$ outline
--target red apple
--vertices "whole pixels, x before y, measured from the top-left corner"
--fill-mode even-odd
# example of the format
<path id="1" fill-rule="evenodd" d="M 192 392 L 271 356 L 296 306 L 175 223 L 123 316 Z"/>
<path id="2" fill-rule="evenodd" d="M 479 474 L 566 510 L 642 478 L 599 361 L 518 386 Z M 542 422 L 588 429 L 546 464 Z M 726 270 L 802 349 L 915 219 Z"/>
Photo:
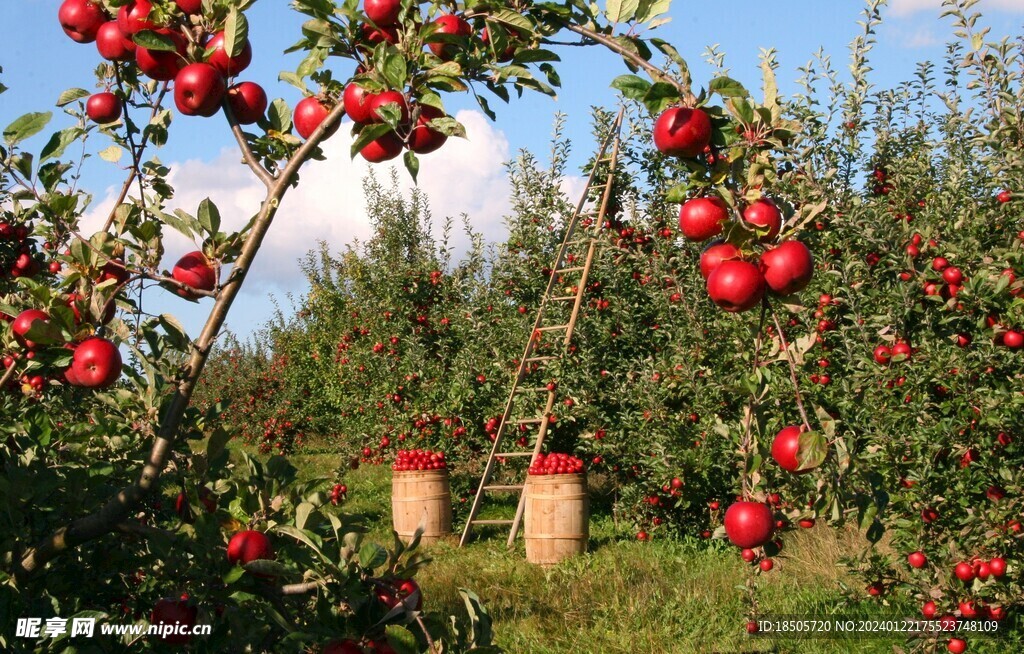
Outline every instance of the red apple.
<path id="1" fill-rule="evenodd" d="M 139 32 L 146 30 L 153 30 L 157 28 L 157 25 L 148 19 L 150 13 L 152 9 L 152 4 L 147 0 L 131 0 L 128 4 L 124 6 L 119 10 L 117 18 L 119 28 L 125 36 L 130 37 Z"/>
<path id="2" fill-rule="evenodd" d="M 740 250 L 730 243 L 720 241 L 716 241 L 707 247 L 700 256 L 700 269 L 702 275 L 706 281 L 713 271 L 724 261 L 738 259 L 741 255 Z"/>
<path id="3" fill-rule="evenodd" d="M 1003 203 L 1009 203 L 1012 199 L 1012 195 L 1010 191 L 1007 190 L 1003 190 L 998 193 L 996 197 L 998 202 Z"/>
<path id="4" fill-rule="evenodd" d="M 293 120 L 296 130 L 303 139 L 308 139 L 326 118 L 332 108 L 316 97 L 307 97 L 297 104 L 294 111 Z M 338 120 L 331 129 L 327 131 L 326 137 L 333 135 L 341 124 Z"/>
<path id="5" fill-rule="evenodd" d="M 384 122 L 383 118 L 379 112 L 380 107 L 389 104 L 397 104 L 401 114 L 400 123 L 407 123 L 409 119 L 409 108 L 405 97 L 401 92 L 392 90 L 387 90 L 373 96 L 368 101 L 371 123 L 380 123 Z"/>
<path id="6" fill-rule="evenodd" d="M 876 363 L 883 365 L 887 365 L 891 362 L 892 351 L 890 347 L 884 344 L 876 347 L 873 352 L 873 357 Z"/>
<path id="7" fill-rule="evenodd" d="M 122 285 L 129 280 L 131 275 L 126 268 L 122 259 L 111 259 L 100 268 L 100 274 L 96 281 L 97 284 L 101 284 L 112 279 L 118 285 Z"/>
<path id="8" fill-rule="evenodd" d="M 176 106 L 182 114 L 191 116 L 196 115 L 208 117 L 214 115 L 219 110 L 226 91 L 226 84 L 220 71 L 212 65 L 203 63 L 193 63 L 182 68 L 175 78 L 174 87 L 174 97 Z"/>
<path id="9" fill-rule="evenodd" d="M 932 619 L 937 613 L 937 604 L 933 601 L 927 601 L 922 607 L 921 611 L 923 616 L 927 619 Z"/>
<path id="10" fill-rule="evenodd" d="M 419 117 L 407 140 L 407 147 L 412 151 L 418 154 L 425 154 L 436 151 L 448 140 L 447 135 L 434 129 L 429 126 L 430 120 L 445 117 L 444 112 L 436 107 L 421 104 Z"/>
<path id="11" fill-rule="evenodd" d="M 201 13 L 202 9 L 202 0 L 175 0 L 179 10 L 188 15 L 197 15 Z"/>
<path id="12" fill-rule="evenodd" d="M 768 232 L 759 238 L 761 241 L 768 241 L 774 239 L 779 233 L 781 228 L 782 216 L 778 208 L 772 200 L 765 198 L 761 198 L 746 207 L 743 212 L 743 218 L 746 222 L 759 227 L 768 227 Z"/>
<path id="13" fill-rule="evenodd" d="M 916 569 L 923 568 L 927 562 L 927 558 L 923 552 L 919 551 L 915 551 L 908 555 L 907 559 L 910 566 Z"/>
<path id="14" fill-rule="evenodd" d="M 379 27 L 390 26 L 397 24 L 401 8 L 401 0 L 364 0 L 364 12 L 369 19 Z"/>
<path id="15" fill-rule="evenodd" d="M 174 280 L 187 285 L 197 290 L 211 291 L 216 287 L 217 275 L 214 267 L 201 251 L 194 251 L 183 256 L 175 265 L 172 271 L 172 276 Z M 197 299 L 201 297 L 180 288 L 177 292 L 180 296 L 190 299 Z"/>
<path id="16" fill-rule="evenodd" d="M 58 11 L 58 20 L 65 34 L 78 43 L 89 43 L 96 40 L 99 29 L 108 20 L 101 6 L 88 0 L 64 0 Z"/>
<path id="17" fill-rule="evenodd" d="M 451 14 L 443 14 L 432 22 L 437 27 L 432 35 L 446 35 L 456 37 L 469 37 L 472 33 L 472 28 L 462 17 Z M 446 60 L 452 59 L 459 47 L 451 43 L 434 42 L 427 45 L 436 57 Z"/>
<path id="18" fill-rule="evenodd" d="M 207 63 L 216 68 L 224 77 L 231 77 L 237 75 L 243 71 L 250 65 L 252 58 L 252 48 L 250 43 L 247 39 L 242 46 L 241 50 L 230 58 L 225 47 L 225 32 L 218 32 L 206 45 L 206 50 L 211 53 L 207 59 Z"/>
<path id="19" fill-rule="evenodd" d="M 370 93 L 356 83 L 348 83 L 343 94 L 343 101 L 345 112 L 354 122 L 361 124 L 365 124 L 373 122 L 370 103 L 375 96 L 375 94 Z"/>
<path id="20" fill-rule="evenodd" d="M 897 341 L 892 347 L 892 362 L 899 362 L 909 359 L 912 353 L 912 349 L 910 345 L 903 341 Z"/>
<path id="21" fill-rule="evenodd" d="M 942 272 L 950 265 L 948 260 L 943 257 L 934 257 L 932 264 L 932 269 L 937 272 Z"/>
<path id="22" fill-rule="evenodd" d="M 196 607 L 190 605 L 186 599 L 163 598 L 155 604 L 150 616 L 150 625 L 181 625 L 185 627 L 192 627 L 196 624 L 198 613 Z M 191 633 L 168 633 L 161 636 L 162 641 L 172 645 L 187 645 L 191 639 Z M 184 630 L 191 632 L 190 628 Z"/>
<path id="23" fill-rule="evenodd" d="M 97 389 L 104 389 L 113 385 L 121 375 L 122 369 L 122 358 L 117 346 L 107 339 L 99 337 L 90 337 L 77 345 L 72 360 L 71 369 L 78 386 Z"/>
<path id="24" fill-rule="evenodd" d="M 722 232 L 724 223 L 729 219 L 729 210 L 727 204 L 719 197 L 713 196 L 690 199 L 681 205 L 679 215 L 679 227 L 685 237 L 692 241 L 701 242 L 718 235 Z"/>
<path id="25" fill-rule="evenodd" d="M 951 638 L 947 643 L 947 650 L 952 654 L 963 654 L 967 648 L 967 644 L 965 640 L 960 638 Z"/>
<path id="26" fill-rule="evenodd" d="M 988 563 L 991 575 L 996 578 L 1001 578 L 1005 575 L 1007 567 L 1006 561 L 1001 557 L 993 557 Z"/>
<path id="27" fill-rule="evenodd" d="M 399 39 L 397 27 L 391 26 L 386 26 L 375 29 L 371 24 L 362 24 L 361 29 L 363 40 L 371 46 L 371 48 L 364 48 L 369 50 L 378 43 L 386 42 L 392 44 L 397 44 Z"/>
<path id="28" fill-rule="evenodd" d="M 732 503 L 726 511 L 724 519 L 724 524 L 727 536 L 732 543 L 738 547 L 751 549 L 762 546 L 770 540 L 774 531 L 774 521 L 772 513 L 768 506 L 762 503 L 746 501 Z"/>
<path id="29" fill-rule="evenodd" d="M 793 240 L 784 242 L 762 254 L 760 262 L 765 281 L 770 290 L 780 295 L 790 295 L 802 291 L 810 282 L 813 276 L 814 264 L 810 250 L 800 241 Z"/>
<path id="30" fill-rule="evenodd" d="M 86 115 L 94 122 L 100 124 L 107 124 L 112 123 L 120 119 L 122 111 L 122 105 L 116 94 L 109 92 L 102 92 L 91 95 L 86 103 Z"/>
<path id="31" fill-rule="evenodd" d="M 171 81 L 186 64 L 184 57 L 187 46 L 185 39 L 181 34 L 165 29 L 156 30 L 156 32 L 170 38 L 176 45 L 176 51 L 151 50 L 138 46 L 135 53 L 136 64 L 141 71 L 153 80 L 162 81 Z"/>
<path id="32" fill-rule="evenodd" d="M 234 534 L 227 545 L 227 558 L 230 564 L 246 564 L 255 560 L 266 559 L 274 559 L 274 554 L 270 541 L 264 533 L 253 530 L 245 530 Z"/>
<path id="33" fill-rule="evenodd" d="M 378 163 L 393 159 L 399 155 L 403 148 L 403 143 L 394 132 L 389 132 L 364 146 L 360 153 L 363 158 L 372 163 Z"/>
<path id="34" fill-rule="evenodd" d="M 326 644 L 322 650 L 322 654 L 363 654 L 364 651 L 357 641 L 347 639 L 345 640 L 333 640 Z"/>
<path id="35" fill-rule="evenodd" d="M 1024 334 L 1014 330 L 1009 330 L 1002 334 L 1003 345 L 1011 349 L 1018 349 L 1024 346 Z"/>
<path id="36" fill-rule="evenodd" d="M 258 84 L 246 81 L 236 84 L 228 89 L 227 98 L 233 114 L 238 123 L 242 125 L 249 125 L 258 122 L 265 114 L 268 104 L 268 98 L 263 88 Z"/>
<path id="37" fill-rule="evenodd" d="M 973 566 L 965 562 L 960 562 L 955 566 L 954 573 L 957 578 L 966 583 L 973 581 L 975 577 L 975 572 Z"/>
<path id="38" fill-rule="evenodd" d="M 28 332 L 38 320 L 48 326 L 50 318 L 48 314 L 40 310 L 34 309 L 28 309 L 18 314 L 11 324 L 13 334 L 17 343 L 28 350 L 35 350 L 42 345 L 25 337 Z"/>
<path id="39" fill-rule="evenodd" d="M 764 278 L 757 266 L 749 262 L 740 260 L 731 260 L 722 262 L 707 278 L 707 290 L 712 300 L 719 306 L 729 312 L 740 312 L 745 311 L 757 305 L 763 297 L 766 289 Z"/>
<path id="40" fill-rule="evenodd" d="M 692 158 L 701 154 L 710 143 L 712 130 L 711 122 L 707 114 L 701 109 L 676 106 L 665 110 L 657 119 L 654 126 L 653 137 L 655 145 L 660 152 L 670 156 Z"/>
<path id="41" fill-rule="evenodd" d="M 129 61 L 133 60 L 136 47 L 133 41 L 122 33 L 116 20 L 111 20 L 101 25 L 96 35 L 96 46 L 100 56 L 111 61 Z"/>
<path id="42" fill-rule="evenodd" d="M 957 285 L 961 284 L 963 277 L 962 271 L 958 267 L 952 266 L 948 266 L 942 272 L 942 277 L 947 284 L 953 285 Z"/>
<path id="43" fill-rule="evenodd" d="M 812 470 L 814 466 L 800 469 L 799 446 L 800 435 L 803 430 L 801 426 L 788 426 L 779 431 L 773 441 L 771 448 L 771 456 L 782 469 L 795 474 L 804 474 Z"/>

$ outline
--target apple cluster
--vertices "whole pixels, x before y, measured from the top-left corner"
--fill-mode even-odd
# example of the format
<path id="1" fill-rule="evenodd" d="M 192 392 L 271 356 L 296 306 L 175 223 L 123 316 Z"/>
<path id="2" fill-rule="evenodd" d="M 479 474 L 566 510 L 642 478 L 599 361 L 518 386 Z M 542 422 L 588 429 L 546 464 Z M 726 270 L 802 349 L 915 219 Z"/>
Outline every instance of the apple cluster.
<path id="1" fill-rule="evenodd" d="M 42 267 L 36 247 L 35 241 L 32 237 L 32 226 L 25 224 L 15 224 L 5 221 L 0 221 L 0 279 L 7 277 L 14 279 L 21 277 L 34 277 L 42 271 Z M 60 271 L 60 262 L 53 262 L 50 267 L 50 272 L 56 273 Z"/>
<path id="2" fill-rule="evenodd" d="M 560 453 L 552 452 L 545 455 L 544 453 L 538 453 L 529 466 L 528 475 L 537 475 L 576 474 L 581 474 L 585 471 L 583 459 L 564 453 Z"/>
<path id="3" fill-rule="evenodd" d="M 813 259 L 807 246 L 796 240 L 788 240 L 772 246 L 782 227 L 782 214 L 775 202 L 765 196 L 746 204 L 740 213 L 743 230 L 730 230 L 729 239 L 716 241 L 705 250 L 700 259 L 701 272 L 706 281 L 708 294 L 717 305 L 729 312 L 741 312 L 752 308 L 760 303 L 766 292 L 770 291 L 778 295 L 789 295 L 802 291 L 809 283 L 813 275 Z M 711 146 L 712 122 L 703 109 L 676 106 L 665 110 L 655 121 L 653 139 L 658 150 L 665 155 L 686 158 L 705 156 L 710 162 L 715 158 Z M 731 221 L 732 210 L 721 197 L 711 195 L 689 199 L 680 206 L 679 228 L 687 240 L 703 242 L 722 234 Z M 755 262 L 755 254 L 747 243 L 759 243 L 763 250 Z"/>
<path id="4" fill-rule="evenodd" d="M 265 91 L 254 82 L 241 82 L 229 87 L 227 81 L 245 70 L 252 61 L 252 49 L 248 40 L 239 46 L 227 44 L 225 32 L 207 33 L 193 20 L 202 13 L 202 0 L 174 0 L 177 13 L 157 24 L 152 16 L 154 5 L 148 0 L 131 0 L 118 9 L 116 16 L 109 16 L 102 6 L 90 0 L 64 0 L 58 12 L 58 19 L 65 33 L 77 43 L 95 43 L 100 56 L 109 61 L 135 65 L 141 73 L 156 81 L 174 82 L 174 103 L 181 114 L 209 117 L 217 113 L 226 99 L 237 122 L 244 125 L 256 123 L 265 113 L 268 103 Z M 86 114 L 99 125 L 112 123 L 122 118 L 123 98 L 108 90 L 93 95 L 86 101 Z"/>
<path id="5" fill-rule="evenodd" d="M 394 471 L 409 471 L 440 470 L 447 469 L 447 465 L 444 452 L 419 449 L 407 450 L 403 449 L 397 451 L 395 463 L 391 466 Z"/>
<path id="6" fill-rule="evenodd" d="M 330 499 L 332 505 L 338 505 L 347 494 L 347 486 L 343 484 L 336 484 L 331 488 Z"/>

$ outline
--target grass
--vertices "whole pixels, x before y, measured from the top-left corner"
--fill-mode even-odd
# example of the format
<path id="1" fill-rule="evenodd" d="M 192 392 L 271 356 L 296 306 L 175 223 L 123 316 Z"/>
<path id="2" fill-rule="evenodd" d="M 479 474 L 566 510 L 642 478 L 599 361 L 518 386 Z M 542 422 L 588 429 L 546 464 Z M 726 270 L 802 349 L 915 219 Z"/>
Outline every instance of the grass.
<path id="1" fill-rule="evenodd" d="M 458 588 L 475 590 L 493 619 L 496 643 L 511 653 L 541 654 L 570 652 L 577 654 L 708 652 L 734 653 L 751 652 L 890 652 L 901 640 L 888 638 L 853 640 L 778 640 L 747 636 L 745 628 L 750 605 L 745 587 L 748 571 L 734 548 L 723 542 L 660 539 L 645 543 L 634 541 L 606 515 L 594 515 L 591 520 L 590 551 L 547 570 L 526 562 L 522 538 L 511 551 L 505 548 L 505 534 L 483 532 L 466 548 L 457 547 L 457 537 L 424 548 L 433 560 L 418 576 L 429 611 L 444 615 L 465 615 Z M 858 550 L 860 536 L 854 532 L 839 532 L 822 525 L 786 534 L 785 547 L 772 572 L 758 576 L 755 595 L 764 614 L 809 617 L 856 614 L 893 618 L 914 613 L 870 601 L 846 604 L 841 583 L 860 584 L 846 575 L 838 559 Z M 390 469 L 364 466 L 344 474 L 349 493 L 346 511 L 366 515 L 373 526 L 369 537 L 385 544 L 390 542 Z M 307 454 L 291 458 L 305 476 L 329 474 L 341 463 L 335 455 Z M 489 515 L 509 517 L 514 509 L 512 501 L 487 507 Z"/>

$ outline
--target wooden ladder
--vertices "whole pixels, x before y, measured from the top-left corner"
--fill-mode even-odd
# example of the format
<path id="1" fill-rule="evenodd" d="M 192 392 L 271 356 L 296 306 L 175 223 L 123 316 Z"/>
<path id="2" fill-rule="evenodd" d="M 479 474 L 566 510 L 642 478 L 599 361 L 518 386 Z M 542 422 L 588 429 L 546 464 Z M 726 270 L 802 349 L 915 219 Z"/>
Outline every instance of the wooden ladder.
<path id="1" fill-rule="evenodd" d="M 620 110 L 608 134 L 602 143 L 582 194 L 571 219 L 556 257 L 513 383 L 460 542 L 460 548 L 469 541 L 474 525 L 511 525 L 508 546 L 512 547 L 522 521 L 525 505 L 525 484 L 490 485 L 497 461 L 516 457 L 534 457 L 541 452 L 550 423 L 552 409 L 556 399 L 556 390 L 547 386 L 526 387 L 523 380 L 538 366 L 560 359 L 567 351 L 581 310 L 590 272 L 600 240 L 600 235 L 609 203 L 619 152 L 619 135 L 624 111 Z M 520 495 L 515 518 L 511 520 L 477 520 L 486 492 L 516 492 Z M 539 425 L 533 449 L 514 451 L 504 445 L 510 430 L 521 425 Z M 517 400 L 534 397 L 546 392 L 546 401 L 538 416 L 513 419 L 513 415 L 523 415 L 516 408 Z M 545 333 L 564 334 L 560 354 L 538 357 L 537 348 Z M 560 324 L 547 324 L 550 306 L 564 306 L 568 301 L 572 303 L 568 321 Z M 563 275 L 579 274 L 575 294 L 555 295 L 556 285 L 567 283 Z M 565 266 L 570 251 L 586 246 L 583 265 Z M 585 209 L 594 189 L 603 189 L 597 209 Z M 583 238 L 577 235 L 577 229 L 582 221 L 586 225 Z"/>

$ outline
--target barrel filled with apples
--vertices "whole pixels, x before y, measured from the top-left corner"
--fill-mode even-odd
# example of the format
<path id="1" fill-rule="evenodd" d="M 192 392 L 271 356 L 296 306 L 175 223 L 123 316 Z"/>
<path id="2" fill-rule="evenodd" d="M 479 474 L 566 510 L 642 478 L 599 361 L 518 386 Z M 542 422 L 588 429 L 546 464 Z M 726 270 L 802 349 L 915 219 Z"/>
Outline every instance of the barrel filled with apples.
<path id="1" fill-rule="evenodd" d="M 430 544 L 438 541 L 452 533 L 452 510 L 449 474 L 444 453 L 417 449 L 413 450 L 400 450 L 393 465 L 392 493 L 393 526 L 400 539 L 407 543 L 411 542 L 418 527 L 423 526 L 423 532 L 420 540 L 421 544 Z"/>
<path id="2" fill-rule="evenodd" d="M 532 563 L 547 566 L 555 564 L 566 558 L 586 552 L 589 538 L 589 500 L 586 475 L 582 459 L 562 453 L 538 454 L 531 463 L 525 487 L 524 532 L 527 560 Z"/>

